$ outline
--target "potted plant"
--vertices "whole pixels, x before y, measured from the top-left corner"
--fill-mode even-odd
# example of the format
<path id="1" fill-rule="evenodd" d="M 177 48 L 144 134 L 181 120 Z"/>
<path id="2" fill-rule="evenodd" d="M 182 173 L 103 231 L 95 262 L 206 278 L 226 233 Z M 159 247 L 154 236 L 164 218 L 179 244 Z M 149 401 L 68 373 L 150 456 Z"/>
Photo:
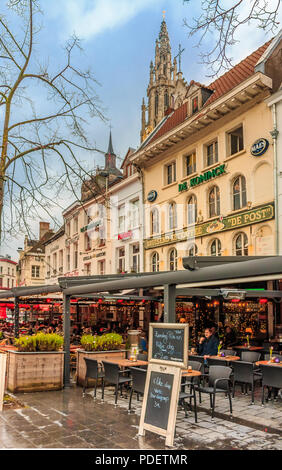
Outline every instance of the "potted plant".
<path id="1" fill-rule="evenodd" d="M 62 389 L 63 385 L 64 352 L 61 350 L 63 345 L 64 340 L 62 336 L 55 334 L 48 334 L 40 333 L 30 336 L 22 336 L 14 341 L 17 350 L 8 350 L 7 367 L 7 389 L 12 392 L 30 392 L 37 391 L 58 390 Z"/>
<path id="2" fill-rule="evenodd" d="M 109 361 L 113 358 L 125 358 L 126 350 L 122 349 L 122 343 L 123 339 L 121 335 L 114 333 L 108 333 L 100 336 L 96 335 L 82 335 L 81 342 L 82 348 L 77 350 L 77 384 L 81 385 L 83 386 L 85 377 L 86 369 L 84 358 L 89 358 L 98 360 L 99 363 L 103 360 L 107 360 Z M 91 382 L 89 379 L 89 386 L 91 386 Z"/>

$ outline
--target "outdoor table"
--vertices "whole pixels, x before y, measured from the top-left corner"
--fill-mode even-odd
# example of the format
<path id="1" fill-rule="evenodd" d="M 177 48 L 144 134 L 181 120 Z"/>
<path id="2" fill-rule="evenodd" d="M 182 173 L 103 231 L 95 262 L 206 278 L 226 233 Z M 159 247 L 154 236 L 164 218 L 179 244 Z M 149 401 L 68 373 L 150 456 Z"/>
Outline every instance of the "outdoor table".
<path id="1" fill-rule="evenodd" d="M 143 366 L 148 365 L 148 361 L 139 360 L 135 361 L 132 361 L 128 359 L 114 358 L 110 359 L 112 360 L 106 361 L 109 362 L 117 364 L 121 367 L 132 367 Z"/>
<path id="2" fill-rule="evenodd" d="M 282 367 L 282 362 L 277 363 L 268 361 L 267 360 L 264 360 L 256 362 L 256 365 L 271 365 L 278 366 Z"/>
<path id="3" fill-rule="evenodd" d="M 183 369 L 182 372 L 182 376 L 185 377 L 195 377 L 200 376 L 203 374 L 199 371 L 186 369 Z"/>
<path id="4" fill-rule="evenodd" d="M 240 357 L 238 356 L 209 356 L 210 358 L 215 359 L 226 361 L 228 362 L 240 360 Z"/>
<path id="5" fill-rule="evenodd" d="M 264 349 L 263 347 L 255 346 L 235 346 L 231 348 L 233 349 L 237 349 L 243 351 L 259 351 Z"/>

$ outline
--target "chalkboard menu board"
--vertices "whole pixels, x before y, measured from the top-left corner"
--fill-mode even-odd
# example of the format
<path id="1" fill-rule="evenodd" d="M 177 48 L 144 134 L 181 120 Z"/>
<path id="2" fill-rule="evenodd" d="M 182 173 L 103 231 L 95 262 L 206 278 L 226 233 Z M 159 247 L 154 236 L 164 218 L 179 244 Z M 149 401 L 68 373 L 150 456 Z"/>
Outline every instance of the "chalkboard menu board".
<path id="1" fill-rule="evenodd" d="M 148 391 L 146 411 L 144 422 L 148 424 L 154 425 L 165 430 L 167 429 L 170 405 L 171 397 L 174 375 L 159 371 L 151 372 L 150 381 Z"/>
<path id="2" fill-rule="evenodd" d="M 144 435 L 144 430 L 148 430 L 166 437 L 166 445 L 172 446 L 174 437 L 176 417 L 181 379 L 181 367 L 163 365 L 154 363 L 150 363 L 148 367 L 141 414 L 139 430 L 139 435 Z"/>
<path id="3" fill-rule="evenodd" d="M 157 363 L 173 364 L 187 368 L 188 354 L 188 324 L 173 324 L 169 323 L 165 324 L 155 323 L 151 323 L 149 333 L 149 353 L 148 357 L 150 361 Z"/>

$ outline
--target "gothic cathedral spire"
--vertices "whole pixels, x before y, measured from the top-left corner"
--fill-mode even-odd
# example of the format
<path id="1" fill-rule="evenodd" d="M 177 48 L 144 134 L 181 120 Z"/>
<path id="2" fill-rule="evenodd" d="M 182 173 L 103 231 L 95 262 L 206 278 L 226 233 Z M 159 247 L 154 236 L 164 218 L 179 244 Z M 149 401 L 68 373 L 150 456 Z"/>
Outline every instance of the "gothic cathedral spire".
<path id="1" fill-rule="evenodd" d="M 164 117 L 169 108 L 172 108 L 173 104 L 172 95 L 174 91 L 176 82 L 176 75 L 172 61 L 170 42 L 165 19 L 162 20 L 160 31 L 155 47 L 155 60 L 150 65 L 150 78 L 147 90 L 148 106 L 146 107 L 143 99 L 142 108 L 141 143 L 148 135 Z M 148 110 L 148 118 L 147 123 L 145 117 L 145 110 Z"/>

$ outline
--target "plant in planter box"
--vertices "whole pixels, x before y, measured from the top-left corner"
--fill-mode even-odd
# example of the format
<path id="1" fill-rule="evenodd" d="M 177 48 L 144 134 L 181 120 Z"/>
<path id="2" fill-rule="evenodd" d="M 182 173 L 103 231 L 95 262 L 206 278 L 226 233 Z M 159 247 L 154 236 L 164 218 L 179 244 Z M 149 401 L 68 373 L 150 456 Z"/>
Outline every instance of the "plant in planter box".
<path id="1" fill-rule="evenodd" d="M 63 344 L 64 340 L 60 335 L 54 334 L 49 334 L 39 333 L 32 336 L 23 336 L 15 340 L 15 345 L 19 351 L 24 352 L 50 351 L 58 351 Z"/>
<path id="2" fill-rule="evenodd" d="M 64 341 L 63 337 L 57 334 L 53 333 L 48 333 L 46 334 L 42 333 L 37 333 L 39 334 L 35 335 L 37 348 L 38 351 L 58 351 L 63 344 Z"/>
<path id="3" fill-rule="evenodd" d="M 83 335 L 81 339 L 81 343 L 86 351 L 106 351 L 119 349 L 122 343 L 122 336 L 118 334 L 114 333 L 109 333 L 101 336 Z"/>
<path id="4" fill-rule="evenodd" d="M 15 340 L 14 342 L 19 351 L 24 352 L 36 352 L 36 341 L 35 336 L 22 336 L 19 338 L 15 338 Z"/>

